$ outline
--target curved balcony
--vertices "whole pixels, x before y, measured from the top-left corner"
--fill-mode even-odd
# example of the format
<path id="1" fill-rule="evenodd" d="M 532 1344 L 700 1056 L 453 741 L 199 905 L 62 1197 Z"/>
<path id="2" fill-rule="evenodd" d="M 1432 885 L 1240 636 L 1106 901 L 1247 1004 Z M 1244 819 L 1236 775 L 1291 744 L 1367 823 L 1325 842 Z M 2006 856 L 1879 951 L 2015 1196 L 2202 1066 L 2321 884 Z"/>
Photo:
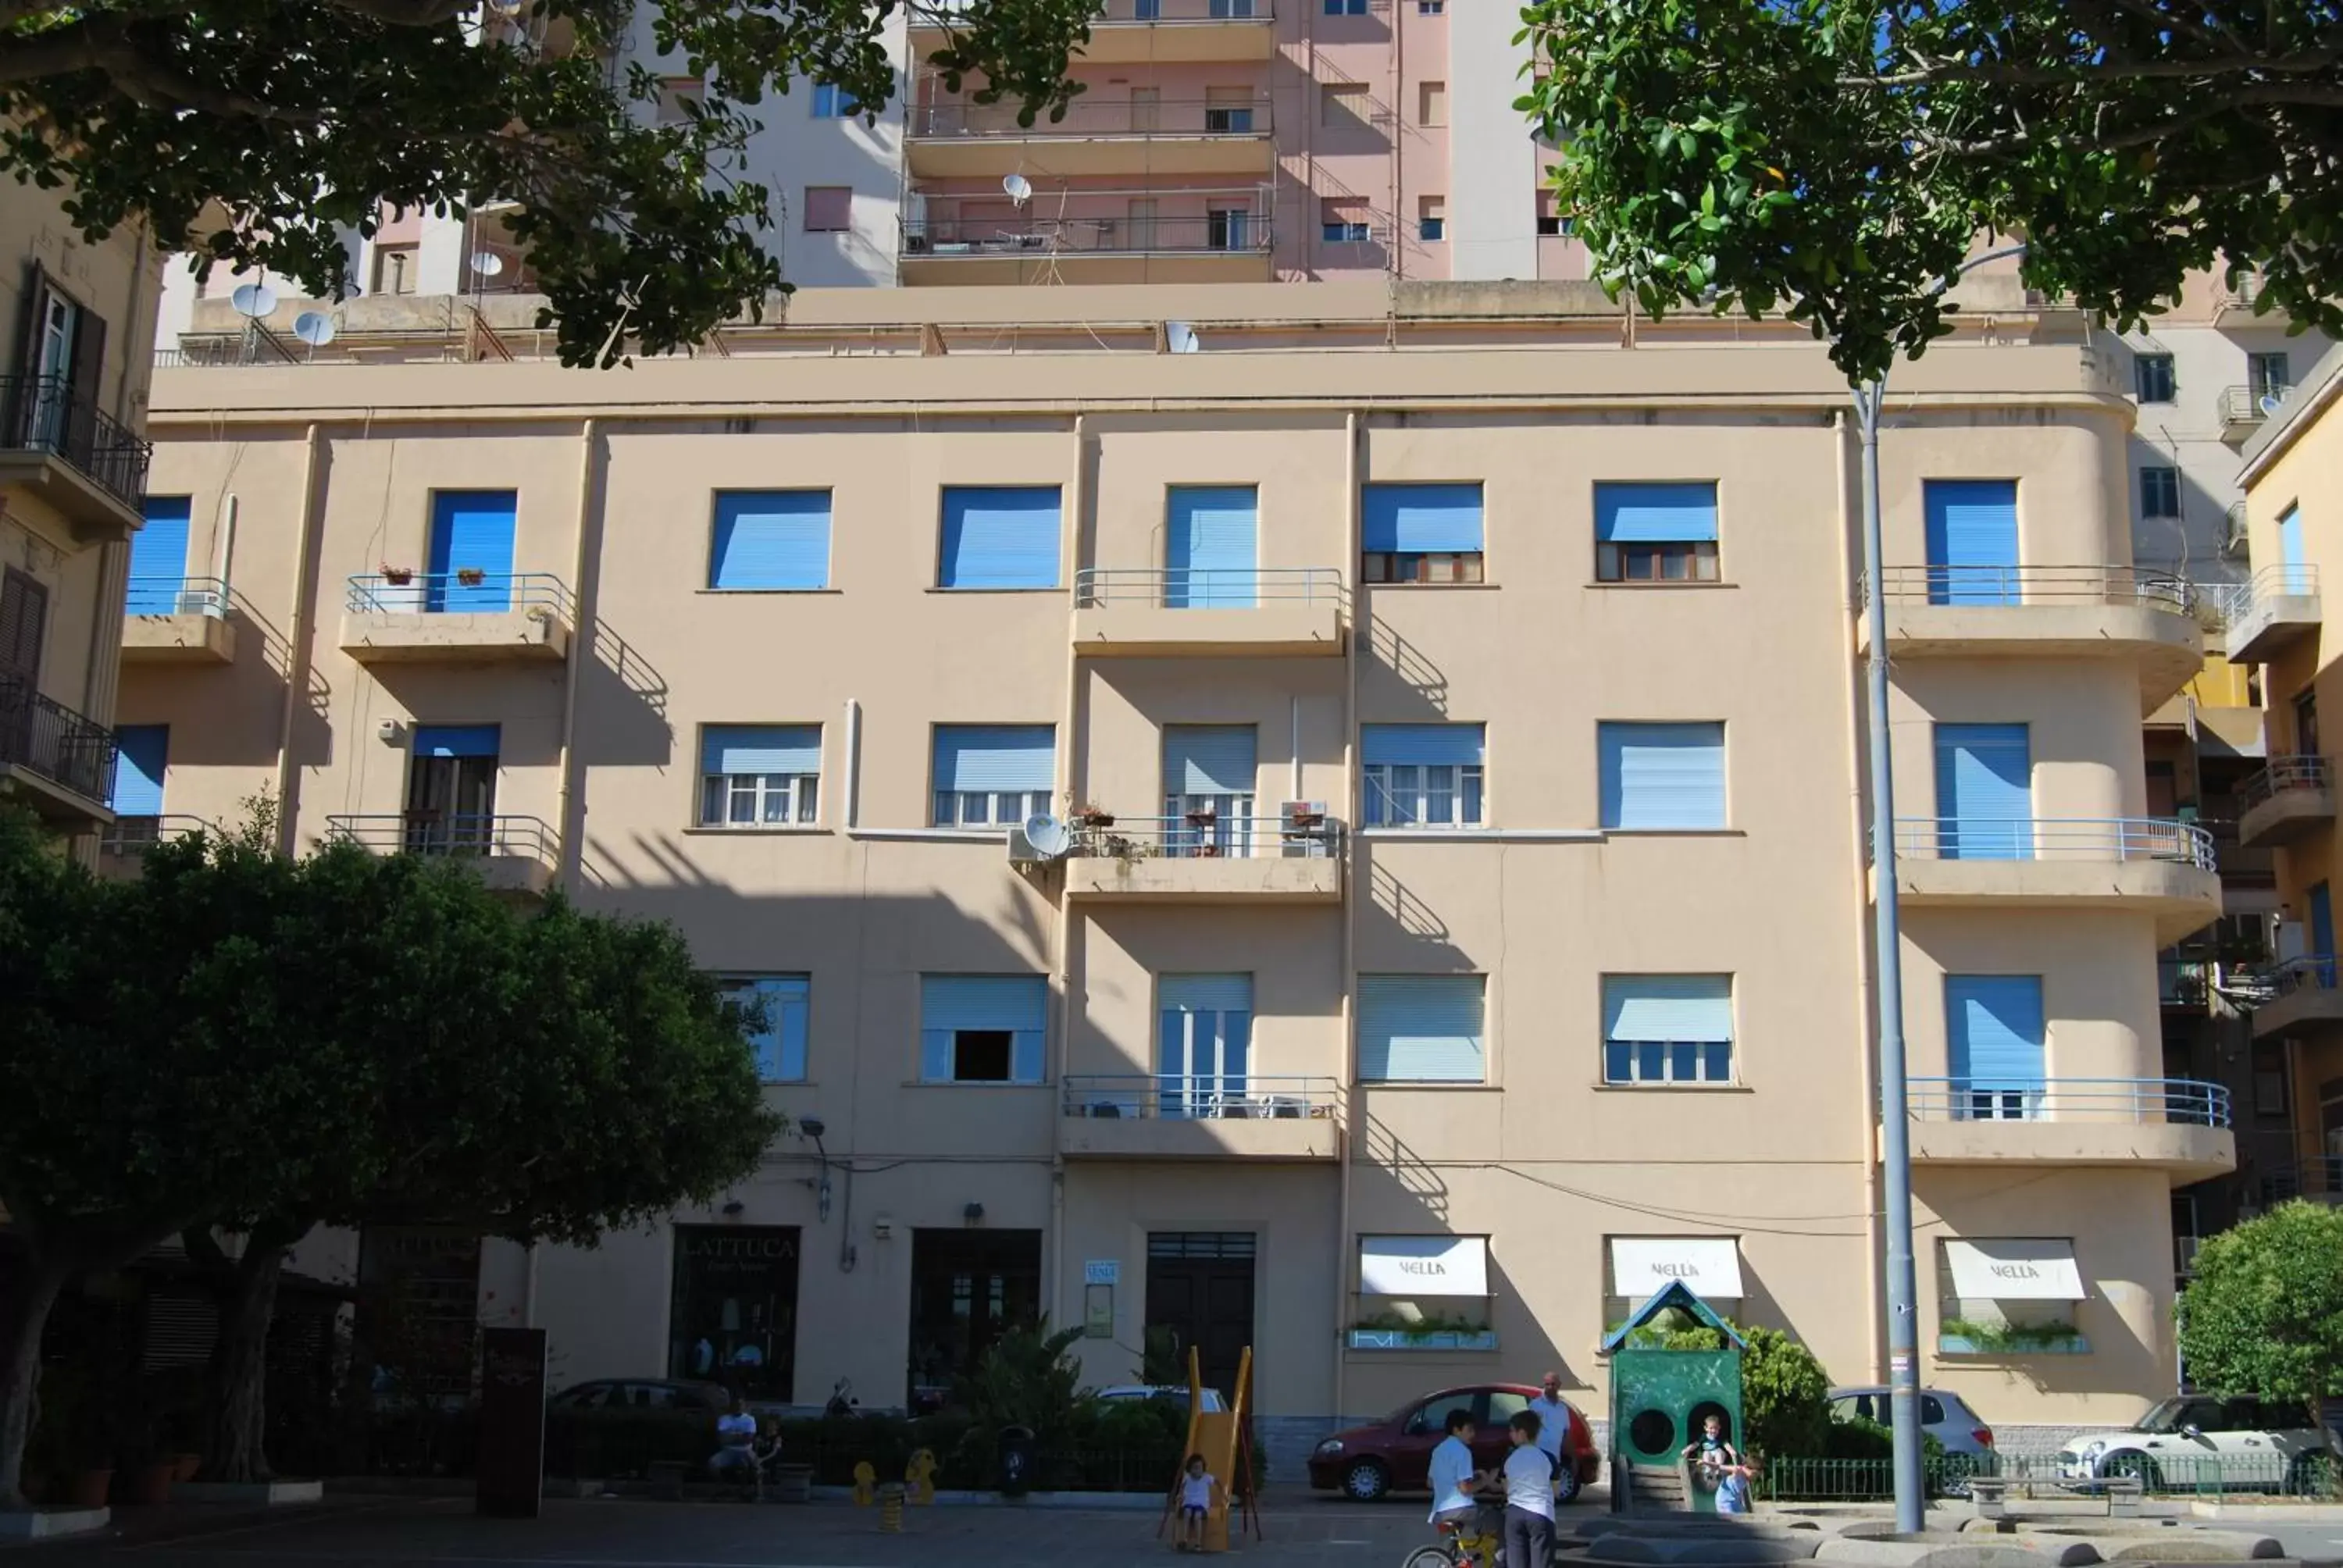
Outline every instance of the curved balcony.
<path id="1" fill-rule="evenodd" d="M 2215 615 L 2226 631 L 2225 655 L 2231 663 L 2264 663 L 2299 638 L 2318 635 L 2322 613 L 2317 567 L 2294 561 L 2268 566 L 2258 570 L 2247 583 L 2225 588 L 2213 600 Z"/>
<path id="2" fill-rule="evenodd" d="M 341 632 L 343 651 L 362 663 L 558 661 L 567 657 L 575 619 L 575 607 L 566 584 L 549 573 L 461 571 L 439 574 L 403 573 L 350 577 Z"/>
<path id="3" fill-rule="evenodd" d="M 1275 166 L 1271 99 L 1265 93 L 1229 97 L 1172 101 L 1087 95 L 1074 99 L 1061 118 L 1020 126 L 1013 104 L 984 105 L 955 101 L 910 106 L 906 117 L 906 156 L 912 174 L 920 178 L 998 176 L 1021 172 L 1031 176 L 1272 175 Z"/>
<path id="4" fill-rule="evenodd" d="M 1896 658 L 2127 658 L 2138 668 L 2143 716 L 2186 687 L 2203 666 L 2204 638 L 2190 583 L 2172 574 L 2117 565 L 1980 567 L 1913 566 L 1885 568 L 1880 572 L 1890 652 Z M 1858 647 L 1869 652 L 1868 619 L 1858 622 Z"/>
<path id="5" fill-rule="evenodd" d="M 2332 763 L 2325 758 L 2311 756 L 2276 756 L 2240 786 L 2236 795 L 2239 806 L 2238 834 L 2242 847 L 2258 848 L 2290 843 L 2318 829 L 2332 827 L 2337 811 Z"/>
<path id="6" fill-rule="evenodd" d="M 1092 656 L 1280 656 L 1332 657 L 1343 653 L 1349 593 L 1335 568 L 1085 568 L 1076 573 L 1073 633 L 1077 653 Z"/>
<path id="7" fill-rule="evenodd" d="M 1151 1160 L 1212 1158 L 1297 1161 L 1330 1161 L 1339 1156 L 1338 1086 L 1333 1078 L 1251 1075 L 1193 1079 L 1174 1075 L 1067 1075 L 1062 1081 L 1061 1150 L 1068 1157 Z"/>
<path id="8" fill-rule="evenodd" d="M 2068 1165 L 2151 1165 L 2167 1171 L 2179 1185 L 2234 1169 L 2235 1151 L 2229 1091 L 2218 1084 L 2188 1080 L 2046 1078 L 2025 1083 L 1972 1078 L 1913 1078 L 1906 1087 L 1914 1161 L 1959 1166 L 2021 1162 Z"/>
<path id="9" fill-rule="evenodd" d="M 2158 819 L 2018 819 L 1989 820 L 1929 818 L 1896 819 L 1897 886 L 1900 901 L 1914 908 L 2076 908 L 2150 914 L 2156 919 L 2159 946 L 2168 946 L 2218 918 L 2222 900 L 2211 835 L 2194 824 Z"/>

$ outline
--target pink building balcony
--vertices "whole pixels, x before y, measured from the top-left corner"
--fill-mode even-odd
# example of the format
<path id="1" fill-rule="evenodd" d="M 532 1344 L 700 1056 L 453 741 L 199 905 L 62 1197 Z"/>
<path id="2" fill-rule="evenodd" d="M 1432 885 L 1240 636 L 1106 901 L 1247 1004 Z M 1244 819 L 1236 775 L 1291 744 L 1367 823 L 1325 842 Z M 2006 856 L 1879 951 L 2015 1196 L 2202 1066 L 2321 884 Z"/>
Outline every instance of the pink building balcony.
<path id="1" fill-rule="evenodd" d="M 920 179 L 1023 176 L 1037 182 L 1060 176 L 1269 176 L 1276 166 L 1270 95 L 1256 85 L 1210 85 L 1191 71 L 1151 73 L 1165 79 L 1158 84 L 1101 84 L 1074 100 L 1062 118 L 1020 126 L 1015 106 L 931 97 L 907 109 L 907 154 L 911 175 Z"/>
<path id="2" fill-rule="evenodd" d="M 1021 206 L 982 189 L 964 195 L 926 192 L 924 216 L 903 221 L 898 249 L 905 285 L 970 285 L 1054 280 L 1082 283 L 1271 281 L 1274 236 L 1266 193 L 1256 189 L 1118 191 L 1083 190 L 1037 191 Z"/>

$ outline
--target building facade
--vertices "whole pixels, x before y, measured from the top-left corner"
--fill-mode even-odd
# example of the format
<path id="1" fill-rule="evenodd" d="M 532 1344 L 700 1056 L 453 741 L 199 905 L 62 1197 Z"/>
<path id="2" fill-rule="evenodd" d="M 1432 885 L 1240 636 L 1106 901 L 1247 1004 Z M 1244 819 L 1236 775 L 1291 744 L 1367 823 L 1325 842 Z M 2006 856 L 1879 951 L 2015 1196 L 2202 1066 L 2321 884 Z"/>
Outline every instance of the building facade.
<path id="1" fill-rule="evenodd" d="M 1591 285 L 1365 285 L 801 293 L 785 322 L 727 333 L 726 353 L 588 377 L 540 363 L 443 363 L 434 339 L 352 317 L 348 358 L 160 372 L 154 513 L 189 518 L 182 572 L 223 578 L 221 624 L 182 623 L 176 659 L 126 671 L 126 733 L 161 761 L 157 819 L 225 822 L 274 795 L 288 839 L 465 854 L 510 892 L 675 920 L 708 964 L 772 1004 L 759 1061 L 797 1130 L 727 1201 L 591 1251 L 485 1249 L 456 1294 L 551 1331 L 558 1378 L 709 1374 L 810 1405 L 843 1379 L 871 1407 L 930 1399 L 1009 1320 L 1074 1324 L 1094 1382 L 1135 1381 L 1150 1344 L 1198 1347 L 1217 1382 L 1250 1344 L 1273 1462 L 1289 1463 L 1332 1422 L 1444 1384 L 1561 1372 L 1599 1420 L 1605 1328 L 1675 1278 L 1737 1317 L 1795 1330 L 1843 1382 L 1882 1377 L 1860 630 L 1854 440 L 1843 383 L 1797 327 L 1685 320 L 1630 334 Z M 2217 918 L 2220 890 L 2203 834 L 2149 809 L 2140 723 L 2200 668 L 2198 622 L 2128 558 L 2130 401 L 2103 338 L 1984 279 L 1959 333 L 1903 375 L 1884 457 L 1896 780 L 1926 1382 L 1959 1391 L 2015 1445 L 2130 1417 L 2173 1382 L 2171 1191 L 2231 1163 L 2226 1098 L 2161 1072 L 2157 952 Z"/>

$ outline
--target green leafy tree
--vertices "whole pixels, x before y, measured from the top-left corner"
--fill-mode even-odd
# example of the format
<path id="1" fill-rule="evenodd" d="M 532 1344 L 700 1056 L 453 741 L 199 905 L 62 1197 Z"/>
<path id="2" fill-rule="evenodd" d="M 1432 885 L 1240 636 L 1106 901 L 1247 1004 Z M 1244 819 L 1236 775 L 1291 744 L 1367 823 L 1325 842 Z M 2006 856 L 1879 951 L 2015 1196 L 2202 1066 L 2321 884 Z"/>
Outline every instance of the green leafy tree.
<path id="1" fill-rule="evenodd" d="M 2147 0 L 2082 5 L 2047 0 L 1987 6 L 1959 0 L 1532 0 L 1522 12 L 1534 70 L 1522 106 L 1557 148 L 1553 176 L 1606 286 L 1627 288 L 1652 316 L 1688 307 L 1785 312 L 1827 340 L 1850 382 L 1866 382 L 1950 330 L 1941 285 L 1986 233 L 2022 236 L 2026 281 L 2130 327 L 2174 297 L 2191 269 L 2256 267 L 2264 278 L 2256 305 L 2333 333 L 2343 327 L 2343 186 L 2332 175 L 2343 147 L 2343 61 L 2330 6 Z"/>
<path id="2" fill-rule="evenodd" d="M 2180 1349 L 2191 1378 L 2198 1386 L 2226 1394 L 2306 1405 L 2315 1420 L 2318 1400 L 2343 1395 L 2343 1210 L 2295 1201 L 2204 1241 L 2197 1253 L 2195 1275 L 2176 1302 Z M 2330 1450 L 2338 1446 L 2337 1433 L 2326 1428 Z"/>
<path id="3" fill-rule="evenodd" d="M 1743 1418 L 1746 1447 L 1766 1455 L 1814 1455 L 1825 1452 L 1831 1423 L 1828 1377 L 1810 1351 L 1791 1334 L 1764 1326 L 1742 1330 L 1745 1346 L 1743 1356 Z"/>
<path id="4" fill-rule="evenodd" d="M 68 8 L 41 0 L 0 0 L 0 171 L 67 192 L 69 217 L 93 241 L 136 222 L 164 247 L 289 276 L 320 297 L 339 297 L 346 285 L 342 232 L 373 233 L 380 203 L 443 213 L 491 200 L 529 256 L 565 364 L 615 363 L 629 333 L 651 355 L 699 342 L 727 318 L 760 317 L 769 293 L 788 287 L 759 237 L 776 223 L 774 194 L 742 173 L 765 99 L 809 79 L 839 85 L 869 111 L 887 104 L 897 83 L 883 41 L 905 0 L 650 0 L 638 15 L 630 0 L 96 0 Z M 1091 0 L 976 0 L 951 7 L 950 43 L 931 62 L 953 91 L 973 75 L 980 102 L 1013 101 L 1024 117 L 1061 114 L 1077 89 L 1066 81 L 1069 54 L 1087 40 Z M 682 116 L 661 116 L 662 75 L 640 65 L 610 66 L 629 44 L 669 56 L 708 89 Z"/>

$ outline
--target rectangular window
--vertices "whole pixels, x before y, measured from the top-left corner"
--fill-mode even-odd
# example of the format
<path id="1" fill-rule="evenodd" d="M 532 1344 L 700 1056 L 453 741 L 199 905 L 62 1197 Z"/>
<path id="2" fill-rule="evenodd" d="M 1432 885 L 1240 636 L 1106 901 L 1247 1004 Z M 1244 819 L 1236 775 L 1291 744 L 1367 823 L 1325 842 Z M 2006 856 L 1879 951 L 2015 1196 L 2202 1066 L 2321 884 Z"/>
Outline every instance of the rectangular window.
<path id="1" fill-rule="evenodd" d="M 377 245 L 373 293 L 384 295 L 409 295 L 417 292 L 417 276 L 419 260 L 419 246 L 417 242 L 394 245 Z"/>
<path id="2" fill-rule="evenodd" d="M 729 998 L 747 1007 L 762 1004 L 762 1026 L 752 1026 L 751 1040 L 759 1082 L 802 1082 L 808 1076 L 808 1049 L 809 1013 L 809 978 L 804 975 L 719 976 L 719 984 Z"/>
<path id="3" fill-rule="evenodd" d="M 1536 196 L 1536 234 L 1542 237 L 1562 237 L 1574 234 L 1574 221 L 1559 210 L 1557 193 L 1548 189 L 1541 189 Z"/>
<path id="4" fill-rule="evenodd" d="M 811 824 L 817 820 L 822 731 L 818 725 L 776 726 L 703 726 L 701 739 L 702 794 L 699 827 L 743 829 Z"/>
<path id="5" fill-rule="evenodd" d="M 2252 1094 L 2255 1115 L 2265 1117 L 2285 1117 L 2289 1111 L 2287 1075 L 2282 1056 L 2275 1052 L 2257 1050 L 2252 1070 Z"/>
<path id="6" fill-rule="evenodd" d="M 1173 486 L 1167 488 L 1164 608 L 1251 608 L 1256 607 L 1258 589 L 1258 488 L 1252 486 Z"/>
<path id="7" fill-rule="evenodd" d="M 1444 196 L 1424 196 L 1419 198 L 1419 239 L 1426 243 L 1443 242 L 1445 237 L 1445 210 Z"/>
<path id="8" fill-rule="evenodd" d="M 1949 605 L 2016 605 L 2023 599 L 2018 586 L 2019 544 L 2016 485 L 2014 480 L 1924 480 L 1924 509 L 1929 603 Z"/>
<path id="9" fill-rule="evenodd" d="M 941 827 L 982 827 L 1021 824 L 1027 817 L 1049 810 L 1053 782 L 1054 731 L 1051 725 L 1004 726 L 937 725 L 933 736 L 933 779 L 934 825 Z"/>
<path id="10" fill-rule="evenodd" d="M 1042 1081 L 1048 982 L 1041 976 L 948 976 L 929 974 L 921 976 L 921 1079 L 930 1082 L 1039 1083 Z"/>
<path id="11" fill-rule="evenodd" d="M 1371 724 L 1362 727 L 1365 822 L 1367 826 L 1457 828 L 1476 827 L 1483 821 L 1484 772 L 1484 727 L 1479 724 L 1439 723 L 1432 724 Z"/>
<path id="12" fill-rule="evenodd" d="M 1368 15 L 1368 0 L 1323 0 L 1323 14 L 1330 16 L 1363 15 Z"/>
<path id="13" fill-rule="evenodd" d="M 2074 1352 L 2089 1349 L 2076 1327 L 2076 1303 L 2088 1298 L 2070 1238 L 1939 1238 L 1936 1243 L 1936 1276 L 1939 1302 L 1939 1352 L 1999 1354 L 2047 1352 Z M 2220 1421 L 2222 1406 L 2210 1399 L 2193 1402 L 2203 1408 L 2182 1412 L 2190 1425 Z"/>
<path id="14" fill-rule="evenodd" d="M 497 613 L 512 609 L 518 495 L 515 491 L 434 491 L 423 607 L 427 612 Z"/>
<path id="15" fill-rule="evenodd" d="M 1321 100 L 1321 126 L 1331 127 L 1348 127 L 1363 124 L 1368 119 L 1369 108 L 1368 88 L 1364 84 L 1347 82 L 1330 82 L 1322 85 Z"/>
<path id="16" fill-rule="evenodd" d="M 1730 975 L 1609 975 L 1603 980 L 1604 1020 L 1604 1081 L 1613 1084 L 1715 1084 L 1733 1082 L 1733 1015 Z"/>
<path id="17" fill-rule="evenodd" d="M 1444 15 L 1444 0 L 1416 0 L 1416 8 L 1420 15 Z"/>
<path id="18" fill-rule="evenodd" d="M 1391 1083 L 1479 1083 L 1486 1081 L 1483 1031 L 1486 977 L 1480 975 L 1361 975 L 1359 981 L 1359 1074 L 1363 1081 Z"/>
<path id="19" fill-rule="evenodd" d="M 804 190 L 803 208 L 805 230 L 809 233 L 844 233 L 851 230 L 852 186 L 807 186 Z"/>
<path id="20" fill-rule="evenodd" d="M 820 119 L 849 119 L 860 113 L 860 106 L 847 89 L 831 84 L 816 84 L 813 89 L 812 106 L 813 117 Z"/>
<path id="21" fill-rule="evenodd" d="M 1934 727 L 1936 802 L 1936 852 L 1945 859 L 2026 859 L 2034 858 L 2034 829 L 2030 787 L 2030 733 L 2026 725 L 1937 724 Z"/>
<path id="22" fill-rule="evenodd" d="M 1604 829 L 1626 831 L 1723 829 L 1727 824 L 1727 802 L 1724 724 L 1720 722 L 1666 723 L 1603 722 L 1598 725 L 1601 821 Z"/>
<path id="23" fill-rule="evenodd" d="M 1370 583 L 1476 583 L 1483 580 L 1483 499 L 1481 483 L 1458 484 L 1381 483 L 1366 485 L 1363 496 L 1363 579 Z"/>
<path id="24" fill-rule="evenodd" d="M 1252 89 L 1240 85 L 1206 88 L 1205 129 L 1208 134 L 1229 134 L 1246 135 L 1254 132 L 1256 97 Z"/>
<path id="25" fill-rule="evenodd" d="M 1952 1115 L 1960 1120 L 2030 1119 L 2038 1113 L 2045 1087 L 2046 1050 L 2043 987 L 2040 976 L 1946 975 L 1944 980 Z"/>
<path id="26" fill-rule="evenodd" d="M 108 804 L 118 820 L 109 838 L 152 839 L 154 819 L 163 815 L 165 774 L 167 761 L 169 729 L 168 725 L 123 725 L 115 729 L 119 750 Z M 147 831 L 139 834 L 132 819 L 143 819 Z"/>
<path id="27" fill-rule="evenodd" d="M 1445 81 L 1426 81 L 1419 83 L 1419 125 L 1428 127 L 1444 126 L 1448 123 L 1447 109 L 1447 90 Z"/>
<path id="28" fill-rule="evenodd" d="M 2264 397 L 2283 397 L 2292 386 L 2289 355 L 2285 350 L 2249 354 L 2247 360 L 2249 391 L 2258 407 Z"/>
<path id="29" fill-rule="evenodd" d="M 2139 469 L 2140 513 L 2145 519 L 2176 519 L 2181 517 L 2180 481 L 2178 468 L 2169 466 L 2148 466 Z"/>
<path id="30" fill-rule="evenodd" d="M 1322 238 L 1326 244 L 1368 243 L 1372 233 L 1366 206 L 1354 198 L 1322 198 Z"/>
<path id="31" fill-rule="evenodd" d="M 1175 856 L 1246 858 L 1254 853 L 1253 821 L 1258 769 L 1256 726 L 1165 725 L 1162 733 L 1161 790 L 1164 802 L 1163 852 Z"/>
<path id="32" fill-rule="evenodd" d="M 2174 357 L 2170 353 L 2138 354 L 2135 357 L 2135 377 L 2137 397 L 2141 403 L 2169 403 L 2176 400 L 2177 386 Z"/>
<path id="33" fill-rule="evenodd" d="M 1675 483 L 1598 483 L 1595 487 L 1597 580 L 1607 582 L 1654 582 L 1715 581 L 1718 576 L 1717 487 L 1712 482 Z"/>
<path id="34" fill-rule="evenodd" d="M 1061 487 L 947 487 L 942 493 L 939 587 L 958 589 L 1048 589 L 1059 587 L 1061 544 Z"/>
<path id="35" fill-rule="evenodd" d="M 719 491 L 714 498 L 714 518 L 708 587 L 716 590 L 810 590 L 827 588 L 832 495 L 827 490 L 785 490 L 781 491 Z"/>
<path id="36" fill-rule="evenodd" d="M 130 615 L 166 615 L 180 613 L 186 584 L 191 503 L 189 497 L 148 497 L 143 501 L 144 524 L 132 539 L 125 612 Z M 214 613 L 224 613 L 225 606 L 218 606 Z"/>

